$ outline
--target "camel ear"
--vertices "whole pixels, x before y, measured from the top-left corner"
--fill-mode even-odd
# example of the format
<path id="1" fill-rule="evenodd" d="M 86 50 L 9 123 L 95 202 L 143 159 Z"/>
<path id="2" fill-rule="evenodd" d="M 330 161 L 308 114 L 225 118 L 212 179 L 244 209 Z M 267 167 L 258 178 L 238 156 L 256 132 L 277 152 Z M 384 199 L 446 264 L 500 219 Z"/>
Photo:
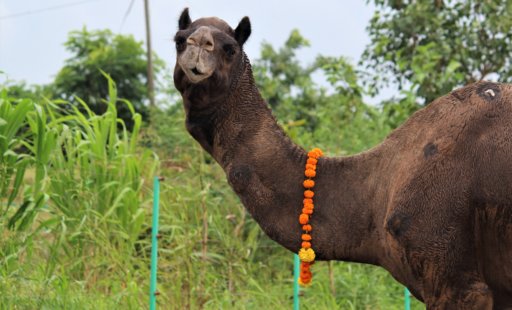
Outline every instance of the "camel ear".
<path id="1" fill-rule="evenodd" d="M 192 22 L 190 17 L 189 14 L 189 9 L 187 8 L 185 8 L 181 14 L 179 20 L 178 27 L 179 25 L 179 30 L 183 30 L 187 28 L 191 23 Z"/>
<path id="2" fill-rule="evenodd" d="M 249 18 L 246 15 L 240 22 L 236 28 L 235 31 L 235 38 L 236 40 L 239 44 L 241 47 L 246 42 L 251 33 L 251 26 Z"/>

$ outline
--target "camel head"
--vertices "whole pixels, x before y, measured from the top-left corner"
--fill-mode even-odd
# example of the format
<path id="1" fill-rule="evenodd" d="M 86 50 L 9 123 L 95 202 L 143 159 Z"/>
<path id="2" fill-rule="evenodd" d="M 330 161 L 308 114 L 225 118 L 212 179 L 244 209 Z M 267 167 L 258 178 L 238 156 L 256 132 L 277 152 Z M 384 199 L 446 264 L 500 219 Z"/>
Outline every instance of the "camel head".
<path id="1" fill-rule="evenodd" d="M 179 29 L 174 38 L 177 54 L 177 60 L 174 75 L 176 87 L 181 91 L 192 85 L 199 85 L 203 83 L 213 84 L 217 91 L 227 90 L 242 66 L 244 59 L 243 46 L 251 32 L 251 25 L 248 17 L 244 17 L 234 30 L 224 21 L 215 17 L 201 18 L 192 22 L 187 8 L 181 14 L 178 24 Z"/>

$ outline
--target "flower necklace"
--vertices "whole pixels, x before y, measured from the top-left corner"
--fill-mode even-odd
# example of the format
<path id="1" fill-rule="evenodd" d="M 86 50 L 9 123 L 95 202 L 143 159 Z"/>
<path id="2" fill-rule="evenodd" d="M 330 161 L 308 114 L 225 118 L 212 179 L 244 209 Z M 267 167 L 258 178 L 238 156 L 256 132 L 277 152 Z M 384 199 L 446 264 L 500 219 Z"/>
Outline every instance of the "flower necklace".
<path id="1" fill-rule="evenodd" d="M 305 189 L 304 194 L 303 207 L 302 212 L 299 217 L 299 222 L 302 226 L 303 233 L 301 237 L 302 240 L 301 247 L 298 254 L 301 261 L 299 279 L 298 281 L 300 285 L 306 286 L 310 284 L 312 279 L 312 273 L 310 269 L 311 265 L 314 263 L 315 257 L 315 253 L 311 246 L 312 237 L 311 236 L 312 227 L 309 223 L 310 217 L 312 216 L 314 209 L 313 199 L 314 193 L 312 189 L 316 183 L 312 180 L 316 175 L 316 167 L 318 160 L 323 154 L 321 150 L 317 148 L 315 148 L 308 152 L 308 157 L 305 168 L 305 172 L 306 180 L 304 180 L 303 185 Z"/>

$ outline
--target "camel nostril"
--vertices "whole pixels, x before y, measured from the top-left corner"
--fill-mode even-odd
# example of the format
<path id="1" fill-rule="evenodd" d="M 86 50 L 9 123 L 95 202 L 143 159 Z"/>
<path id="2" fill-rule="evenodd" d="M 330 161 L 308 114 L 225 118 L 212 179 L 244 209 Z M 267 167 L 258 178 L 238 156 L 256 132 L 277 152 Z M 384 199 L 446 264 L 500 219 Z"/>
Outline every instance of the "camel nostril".
<path id="1" fill-rule="evenodd" d="M 204 42 L 203 47 L 204 49 L 208 51 L 213 51 L 214 49 L 214 42 L 212 40 L 208 39 Z"/>
<path id="2" fill-rule="evenodd" d="M 195 67 L 191 70 L 195 75 L 199 75 L 202 73 Z"/>

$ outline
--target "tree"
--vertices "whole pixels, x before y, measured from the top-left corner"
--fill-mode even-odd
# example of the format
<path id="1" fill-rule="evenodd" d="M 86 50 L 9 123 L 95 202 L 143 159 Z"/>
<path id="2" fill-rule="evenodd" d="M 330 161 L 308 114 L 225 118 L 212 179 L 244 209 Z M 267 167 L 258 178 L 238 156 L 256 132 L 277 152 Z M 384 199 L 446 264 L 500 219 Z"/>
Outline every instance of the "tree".
<path id="1" fill-rule="evenodd" d="M 7 80 L 4 82 L 0 83 L 0 89 L 5 89 L 8 97 L 18 99 L 23 98 L 30 99 L 36 102 L 40 102 L 43 97 L 50 97 L 53 91 L 51 85 L 28 85 L 23 81 L 19 81 Z"/>
<path id="2" fill-rule="evenodd" d="M 85 27 L 80 31 L 71 31 L 65 44 L 66 49 L 74 55 L 65 61 L 65 65 L 58 74 L 54 83 L 55 95 L 59 98 L 71 101 L 76 96 L 84 100 L 95 113 L 101 114 L 106 111 L 107 105 L 102 102 L 103 98 L 108 98 L 108 85 L 101 71 L 106 72 L 116 83 L 119 97 L 130 101 L 137 112 L 141 113 L 144 117 L 148 115 L 145 103 L 149 97 L 146 85 L 147 81 L 146 58 L 142 43 L 137 41 L 130 35 L 115 35 L 109 30 L 88 31 Z M 119 115 L 130 128 L 131 116 L 128 110 L 122 103 L 118 105 Z M 155 56 L 154 68 L 156 74 L 160 72 L 164 66 L 163 62 Z"/>
<path id="3" fill-rule="evenodd" d="M 363 56 L 363 61 L 368 69 L 374 69 L 376 74 L 368 81 L 374 93 L 390 82 L 397 83 L 399 88 L 410 87 L 427 103 L 461 85 L 484 79 L 496 78 L 504 82 L 512 82 L 512 68 L 511 64 L 512 52 L 512 1 L 454 0 L 450 1 L 436 0 L 374 0 L 376 11 L 367 28 L 371 41 Z"/>
<path id="4" fill-rule="evenodd" d="M 389 123 L 384 122 L 382 118 L 382 111 L 378 108 L 365 104 L 363 100 L 364 90 L 358 78 L 357 73 L 353 66 L 343 57 L 327 57 L 319 55 L 313 63 L 304 65 L 297 58 L 296 54 L 299 49 L 309 46 L 309 42 L 297 30 L 293 30 L 282 48 L 276 49 L 267 43 L 263 44 L 260 58 L 254 62 L 253 70 L 258 87 L 291 138 L 299 144 L 307 147 L 318 146 L 329 150 L 334 153 L 354 153 L 374 145 L 382 139 L 391 127 Z M 325 77 L 327 81 L 323 82 L 319 77 Z M 319 78 L 312 79 L 313 75 Z"/>
<path id="5" fill-rule="evenodd" d="M 312 79 L 310 75 L 320 67 L 316 64 L 306 65 L 302 65 L 296 56 L 296 52 L 301 48 L 309 46 L 309 41 L 303 37 L 298 30 L 293 30 L 283 46 L 277 50 L 268 43 L 262 43 L 261 57 L 254 62 L 253 69 L 256 83 L 261 91 L 263 96 L 274 110 L 276 114 L 290 121 L 301 119 L 308 119 L 311 128 L 314 124 L 311 115 L 308 116 L 308 109 L 311 110 L 320 95 L 319 89 Z"/>

